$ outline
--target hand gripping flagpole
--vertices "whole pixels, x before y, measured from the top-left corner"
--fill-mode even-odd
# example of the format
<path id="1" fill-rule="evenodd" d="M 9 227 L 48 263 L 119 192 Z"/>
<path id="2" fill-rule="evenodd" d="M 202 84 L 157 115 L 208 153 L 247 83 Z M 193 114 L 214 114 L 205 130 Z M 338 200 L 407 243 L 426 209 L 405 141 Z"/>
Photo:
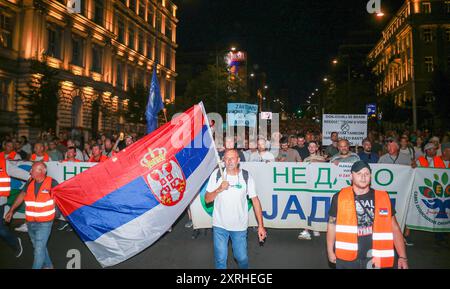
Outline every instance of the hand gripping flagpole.
<path id="1" fill-rule="evenodd" d="M 208 129 L 208 133 L 209 133 L 212 140 L 212 144 L 214 148 L 214 150 L 216 157 L 216 161 L 218 165 L 220 173 L 221 173 L 222 180 L 224 180 L 224 174 L 222 166 L 221 168 L 221 163 L 222 163 L 218 154 L 218 153 L 217 149 L 215 145 L 215 141 L 211 130 L 209 121 L 202 101 L 201 103 L 200 101 L 199 106 L 201 107 L 203 114 L 204 117 L 207 124 Z"/>

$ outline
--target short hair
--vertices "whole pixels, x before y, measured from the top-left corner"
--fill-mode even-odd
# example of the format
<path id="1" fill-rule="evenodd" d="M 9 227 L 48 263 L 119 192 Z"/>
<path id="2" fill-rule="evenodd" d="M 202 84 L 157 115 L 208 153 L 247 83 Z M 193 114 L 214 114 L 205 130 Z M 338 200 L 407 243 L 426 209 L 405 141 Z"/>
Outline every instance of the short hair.
<path id="1" fill-rule="evenodd" d="M 333 133 L 332 131 L 330 135 L 337 134 L 339 133 L 335 131 L 333 131 Z"/>
<path id="2" fill-rule="evenodd" d="M 74 150 L 75 154 L 76 152 L 76 148 L 74 146 L 70 146 L 69 148 L 68 146 L 68 152 L 70 150 Z"/>
<path id="3" fill-rule="evenodd" d="M 285 136 L 280 139 L 280 144 L 287 144 L 288 142 L 288 138 Z"/>
<path id="4" fill-rule="evenodd" d="M 364 144 L 366 142 L 373 143 L 369 140 L 371 139 L 366 138 L 364 140 L 363 138 L 362 144 Z"/>
<path id="5" fill-rule="evenodd" d="M 299 134 L 298 133 L 297 138 L 305 138 L 305 135 L 303 134 Z"/>
<path id="6" fill-rule="evenodd" d="M 344 138 L 340 138 L 342 139 L 339 139 L 338 143 L 342 141 L 346 142 L 348 146 L 350 146 L 350 142 L 346 139 Z"/>
<path id="7" fill-rule="evenodd" d="M 98 147 L 101 151 L 101 148 L 99 144 L 96 143 L 92 145 L 91 148 L 92 149 L 94 149 L 94 147 Z"/>
<path id="8" fill-rule="evenodd" d="M 320 146 L 317 141 L 310 141 L 308 145 L 310 144 L 314 144 L 318 147 L 320 147 Z"/>

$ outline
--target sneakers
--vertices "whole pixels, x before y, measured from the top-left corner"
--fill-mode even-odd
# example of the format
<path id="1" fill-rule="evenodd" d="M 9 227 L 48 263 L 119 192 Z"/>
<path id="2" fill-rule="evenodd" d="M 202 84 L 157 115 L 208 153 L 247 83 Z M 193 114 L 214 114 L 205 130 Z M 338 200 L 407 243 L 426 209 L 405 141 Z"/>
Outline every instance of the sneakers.
<path id="1" fill-rule="evenodd" d="M 19 258 L 22 254 L 23 253 L 23 249 L 21 239 L 20 237 L 16 238 L 18 239 L 18 244 L 16 252 L 16 258 Z"/>
<path id="2" fill-rule="evenodd" d="M 414 246 L 414 244 L 411 240 L 410 237 L 404 237 L 405 245 L 408 246 Z"/>
<path id="3" fill-rule="evenodd" d="M 69 223 L 67 222 L 61 222 L 61 223 L 57 228 L 57 230 L 62 231 L 68 228 L 69 227 Z"/>
<path id="4" fill-rule="evenodd" d="M 298 239 L 301 240 L 311 240 L 311 235 L 308 230 L 304 230 L 298 235 Z"/>
<path id="5" fill-rule="evenodd" d="M 313 236 L 316 237 L 320 237 L 320 232 L 318 231 L 313 231 Z"/>
<path id="6" fill-rule="evenodd" d="M 20 226 L 16 228 L 15 227 L 15 231 L 22 232 L 28 232 L 27 224 L 25 223 Z"/>
<path id="7" fill-rule="evenodd" d="M 192 221 L 190 220 L 185 224 L 185 228 L 191 228 L 193 225 Z"/>

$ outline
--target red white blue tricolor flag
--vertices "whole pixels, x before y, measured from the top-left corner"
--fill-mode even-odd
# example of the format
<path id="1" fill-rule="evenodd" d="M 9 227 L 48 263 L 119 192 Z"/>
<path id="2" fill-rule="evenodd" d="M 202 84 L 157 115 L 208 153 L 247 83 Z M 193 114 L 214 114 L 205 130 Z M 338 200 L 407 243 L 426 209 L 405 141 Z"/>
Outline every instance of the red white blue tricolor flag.
<path id="1" fill-rule="evenodd" d="M 54 188 L 55 199 L 60 210 L 103 267 L 115 265 L 137 254 L 158 240 L 171 226 L 186 208 L 217 165 L 217 154 L 203 105 L 200 103 L 111 158 L 64 182 Z"/>

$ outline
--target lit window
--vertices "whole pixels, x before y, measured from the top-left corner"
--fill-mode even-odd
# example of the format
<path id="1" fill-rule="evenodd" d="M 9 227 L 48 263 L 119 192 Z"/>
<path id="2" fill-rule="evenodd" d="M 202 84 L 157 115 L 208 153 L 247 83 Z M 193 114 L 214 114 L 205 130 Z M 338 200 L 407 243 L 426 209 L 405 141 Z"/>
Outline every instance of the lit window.
<path id="1" fill-rule="evenodd" d="M 13 28 L 13 24 L 12 18 L 2 14 L 0 14 L 0 47 L 8 48 L 12 48 L 12 40 Z"/>
<path id="2" fill-rule="evenodd" d="M 48 38 L 47 45 L 48 43 L 47 51 L 47 55 L 52 56 L 50 57 L 60 58 L 61 56 L 60 54 L 61 50 L 61 33 L 59 28 L 55 27 L 49 26 L 47 30 L 48 34 Z"/>
<path id="3" fill-rule="evenodd" d="M 72 38 L 72 58 L 71 63 L 78 66 L 83 66 L 83 59 L 84 45 L 84 40 L 76 36 Z"/>

